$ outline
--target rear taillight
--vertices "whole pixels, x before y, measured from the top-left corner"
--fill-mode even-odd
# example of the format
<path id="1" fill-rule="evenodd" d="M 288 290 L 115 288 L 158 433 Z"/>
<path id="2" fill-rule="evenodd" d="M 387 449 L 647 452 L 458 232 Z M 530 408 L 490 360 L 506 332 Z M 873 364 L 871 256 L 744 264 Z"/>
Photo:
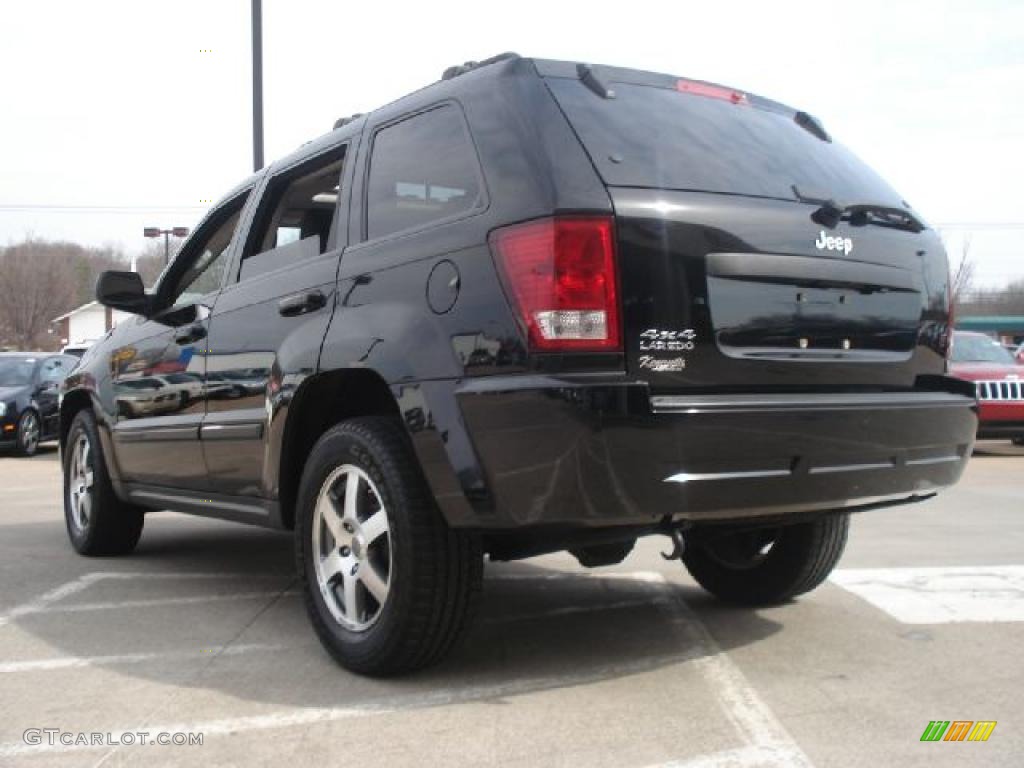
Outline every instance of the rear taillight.
<path id="1" fill-rule="evenodd" d="M 559 216 L 501 228 L 492 233 L 490 241 L 506 292 L 525 327 L 530 347 L 541 352 L 566 351 L 621 351 L 621 339 L 613 219 L 605 216 Z"/>

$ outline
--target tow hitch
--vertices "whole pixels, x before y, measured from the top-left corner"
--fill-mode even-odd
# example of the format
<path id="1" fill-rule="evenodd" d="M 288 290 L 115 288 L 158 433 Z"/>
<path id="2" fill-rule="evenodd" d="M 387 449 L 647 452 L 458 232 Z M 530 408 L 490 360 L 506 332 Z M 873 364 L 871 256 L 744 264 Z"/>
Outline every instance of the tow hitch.
<path id="1" fill-rule="evenodd" d="M 681 560 L 685 550 L 685 542 L 682 531 L 680 527 L 668 525 L 664 533 L 673 541 L 673 550 L 669 553 L 660 553 L 665 560 Z"/>

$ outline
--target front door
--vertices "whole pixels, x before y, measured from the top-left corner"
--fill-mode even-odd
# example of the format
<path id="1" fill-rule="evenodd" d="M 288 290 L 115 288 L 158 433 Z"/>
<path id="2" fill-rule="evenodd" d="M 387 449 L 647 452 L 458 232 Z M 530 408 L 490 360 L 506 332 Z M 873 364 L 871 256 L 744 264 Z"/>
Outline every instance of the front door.
<path id="1" fill-rule="evenodd" d="M 40 365 L 36 384 L 35 399 L 39 409 L 41 428 L 41 439 L 47 439 L 54 437 L 58 434 L 59 418 L 59 388 L 60 384 L 77 364 L 78 358 L 66 355 L 57 355 L 45 359 Z"/>
<path id="2" fill-rule="evenodd" d="M 116 457 L 124 482 L 188 489 L 206 489 L 208 475 L 199 440 L 199 428 L 205 412 L 205 388 L 203 383 L 210 310 L 220 289 L 230 255 L 230 247 L 248 194 L 246 191 L 211 213 L 163 276 L 154 296 L 158 311 L 151 319 L 132 318 L 116 330 L 117 346 L 112 349 L 109 362 L 116 423 L 113 433 Z"/>

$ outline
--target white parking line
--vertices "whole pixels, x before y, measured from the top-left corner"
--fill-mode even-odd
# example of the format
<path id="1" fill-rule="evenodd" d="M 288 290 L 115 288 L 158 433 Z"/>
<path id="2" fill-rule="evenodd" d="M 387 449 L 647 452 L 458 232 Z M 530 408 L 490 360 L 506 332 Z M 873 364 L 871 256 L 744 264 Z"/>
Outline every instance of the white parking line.
<path id="1" fill-rule="evenodd" d="M 112 601 L 49 606 L 44 612 L 48 614 L 57 613 L 72 613 L 96 611 L 130 609 L 199 604 L 215 602 L 277 598 L 283 596 L 293 596 L 301 594 L 299 590 L 273 590 L 271 591 L 259 591 L 228 593 L 218 593 L 202 595 L 156 598 Z"/>
<path id="2" fill-rule="evenodd" d="M 0 616 L 0 626 L 8 623 L 12 620 L 28 614 L 43 612 L 53 603 L 82 591 L 96 581 L 99 576 L 98 574 L 87 574 L 79 578 L 61 585 L 32 600 L 14 607 L 8 611 L 6 615 Z"/>
<path id="3" fill-rule="evenodd" d="M 97 666 L 132 664 L 161 660 L 202 660 L 212 656 L 231 656 L 254 652 L 275 652 L 292 650 L 294 646 L 259 644 L 242 644 L 240 645 L 216 646 L 196 651 L 182 651 L 154 652 L 98 656 L 71 656 L 0 663 L 0 674 L 50 671 Z"/>
<path id="4" fill-rule="evenodd" d="M 844 569 L 832 572 L 831 581 L 867 601 L 899 621 L 909 624 L 932 624 L 974 622 L 1024 622 L 1024 565 L 1000 566 L 930 567 L 910 568 Z"/>
<path id="5" fill-rule="evenodd" d="M 719 705 L 739 733 L 745 744 L 744 748 L 710 756 L 702 756 L 684 764 L 691 766 L 748 765 L 777 765 L 795 768 L 810 768 L 812 763 L 726 652 L 722 650 L 709 631 L 681 596 L 676 595 L 671 609 L 676 616 L 685 619 L 675 625 L 705 652 L 694 662 L 715 696 Z M 670 583 L 662 574 L 656 574 L 667 587 Z M 755 759 L 760 762 L 736 762 L 738 758 L 746 761 Z M 723 758 L 734 762 L 720 762 Z"/>
<path id="6" fill-rule="evenodd" d="M 109 741 L 117 742 L 121 733 L 137 733 L 140 729 L 152 732 L 201 732 L 207 735 L 222 735 L 249 732 L 380 715 L 508 697 L 597 682 L 608 678 L 639 673 L 661 665 L 692 660 L 694 654 L 688 652 L 627 660 L 579 672 L 531 678 L 522 678 L 498 684 L 434 689 L 427 692 L 368 700 L 351 707 L 335 707 L 296 709 L 267 714 L 198 722 L 161 725 L 147 723 L 128 729 L 114 731 Z M 24 754 L 80 751 L 101 748 L 91 745 L 64 745 L 59 743 L 34 745 L 14 742 L 0 745 L 0 758 Z"/>
<path id="7" fill-rule="evenodd" d="M 691 661 L 712 690 L 720 707 L 744 742 L 742 747 L 665 766 L 710 767 L 714 766 L 775 764 L 808 768 L 810 761 L 742 674 L 681 597 L 654 594 L 646 601 L 628 601 L 631 605 L 646 602 L 672 614 L 672 626 L 680 629 L 687 642 L 683 653 L 629 660 L 563 675 L 523 678 L 496 684 L 443 689 L 366 701 L 351 707 L 299 709 L 263 715 L 215 720 L 206 722 L 159 725 L 143 724 L 124 733 L 146 730 L 153 732 L 201 732 L 211 736 L 289 727 L 506 697 L 596 682 L 610 677 L 641 673 L 658 665 Z M 0 745 L 0 755 L 5 757 L 28 753 L 77 751 L 93 746 L 8 743 Z M 644 572 L 620 575 L 597 574 L 588 578 L 648 583 L 659 590 L 672 587 L 662 574 Z M 553 578 L 577 578 L 578 574 L 568 573 Z M 61 597 L 49 597 L 48 606 Z M 118 731 L 112 740 L 120 740 Z"/>
<path id="8" fill-rule="evenodd" d="M 113 571 L 115 572 L 92 572 L 65 583 L 25 603 L 16 606 L 0 617 L 0 626 L 7 624 L 13 620 L 23 616 L 58 611 L 97 610 L 118 607 L 144 607 L 163 604 L 159 600 L 179 602 L 183 600 L 194 601 L 187 598 L 168 598 L 145 601 L 126 601 L 88 604 L 58 605 L 61 600 L 79 593 L 98 582 L 106 580 L 188 580 L 281 578 L 281 574 L 259 574 L 212 572 L 207 573 L 199 572 L 167 573 Z M 201 597 L 208 599 L 227 599 L 228 596 L 210 595 Z M 259 595 L 276 595 L 280 592 L 268 592 Z"/>

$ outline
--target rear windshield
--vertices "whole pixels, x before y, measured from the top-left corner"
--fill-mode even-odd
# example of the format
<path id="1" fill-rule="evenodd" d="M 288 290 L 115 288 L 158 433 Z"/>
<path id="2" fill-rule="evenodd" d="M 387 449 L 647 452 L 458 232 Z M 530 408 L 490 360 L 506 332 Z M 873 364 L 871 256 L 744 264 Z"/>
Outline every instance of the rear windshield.
<path id="1" fill-rule="evenodd" d="M 737 105 L 725 100 L 685 93 L 669 88 L 614 82 L 615 99 L 602 98 L 576 79 L 548 77 L 549 87 L 586 147 L 605 183 L 611 186 L 648 187 L 794 199 L 793 184 L 806 196 L 828 196 L 842 203 L 867 202 L 901 206 L 901 199 L 893 189 L 844 147 L 818 138 L 795 122 L 792 111 L 777 111 L 756 106 L 760 100 L 753 96 L 748 104 Z"/>

